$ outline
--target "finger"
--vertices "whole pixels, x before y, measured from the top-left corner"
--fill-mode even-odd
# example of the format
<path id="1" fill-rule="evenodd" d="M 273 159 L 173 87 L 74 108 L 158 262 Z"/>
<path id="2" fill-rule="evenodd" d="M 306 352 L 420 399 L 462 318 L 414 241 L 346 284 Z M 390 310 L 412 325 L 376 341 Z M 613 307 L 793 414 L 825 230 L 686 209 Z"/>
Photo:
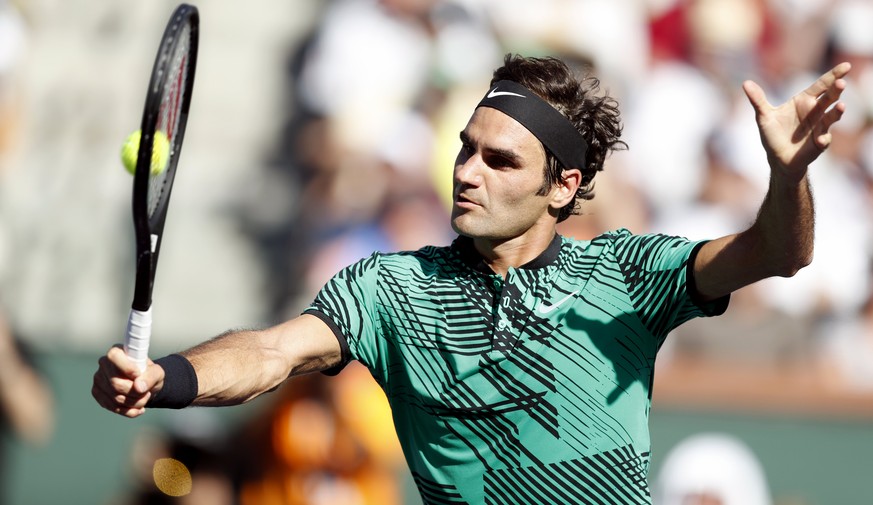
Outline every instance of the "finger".
<path id="1" fill-rule="evenodd" d="M 136 417 L 145 412 L 144 406 L 148 399 L 146 398 L 131 405 L 120 404 L 113 398 L 95 385 L 92 388 L 92 395 L 100 406 L 109 411 L 127 417 Z"/>
<path id="2" fill-rule="evenodd" d="M 766 109 L 772 107 L 767 100 L 764 92 L 760 85 L 755 82 L 747 79 L 743 84 L 743 90 L 758 115 L 760 115 Z"/>
<path id="3" fill-rule="evenodd" d="M 134 380 L 134 391 L 141 393 L 145 393 L 153 390 L 157 385 L 163 381 L 165 374 L 163 368 L 149 360 L 148 364 L 144 372 Z"/>
<path id="4" fill-rule="evenodd" d="M 121 374 L 115 365 L 111 362 L 107 356 L 103 356 L 98 362 L 99 366 L 94 378 L 95 385 L 108 394 L 112 395 L 119 394 L 127 394 L 133 391 L 133 380 Z"/>
<path id="5" fill-rule="evenodd" d="M 149 394 L 143 395 L 136 393 L 132 394 L 116 391 L 119 386 L 115 385 L 101 370 L 95 374 L 92 386 L 92 395 L 99 404 L 105 408 L 112 411 L 120 407 L 130 408 L 131 407 L 144 407 L 151 395 Z M 128 388 L 132 385 L 128 380 Z"/>
<path id="6" fill-rule="evenodd" d="M 104 391 L 98 387 L 96 380 L 92 387 L 91 393 L 93 397 L 101 407 L 111 411 L 116 408 L 115 404 L 112 400 L 110 396 L 106 395 Z"/>
<path id="7" fill-rule="evenodd" d="M 150 397 L 149 394 L 136 401 L 129 402 L 132 404 L 126 404 L 126 401 L 118 401 L 118 397 L 113 397 L 100 388 L 95 384 L 92 388 L 92 395 L 100 406 L 109 411 L 127 417 L 137 417 L 145 412 L 145 405 Z"/>
<path id="8" fill-rule="evenodd" d="M 835 123 L 841 119 L 846 109 L 846 105 L 841 102 L 835 105 L 829 110 L 825 113 L 822 119 L 821 124 L 822 129 L 824 132 L 828 132 L 831 126 Z"/>
<path id="9" fill-rule="evenodd" d="M 815 144 L 819 149 L 823 151 L 829 147 L 832 141 L 832 133 L 825 133 L 817 136 L 814 140 Z"/>
<path id="10" fill-rule="evenodd" d="M 125 395 L 116 395 L 113 399 L 114 403 L 117 407 L 140 408 L 144 408 L 151 397 L 151 393 L 147 393 L 141 396 Z"/>
<path id="11" fill-rule="evenodd" d="M 139 408 L 127 407 L 120 406 L 109 410 L 116 414 L 126 417 L 130 418 L 134 418 L 139 416 L 145 413 L 145 408 Z"/>
<path id="12" fill-rule="evenodd" d="M 133 378 L 138 374 L 138 369 L 126 366 L 129 361 L 119 346 L 115 346 L 98 360 L 98 369 L 94 375 L 91 393 L 99 405 L 109 411 L 130 418 L 144 414 L 144 408 L 151 396 L 150 392 L 142 393 L 135 391 Z"/>
<path id="13" fill-rule="evenodd" d="M 151 397 L 151 392 L 141 393 L 134 390 L 134 382 L 126 377 L 118 377 L 118 371 L 106 355 L 100 359 L 100 366 L 93 376 L 92 395 L 100 405 L 110 411 L 122 414 L 130 409 L 142 409 Z"/>
<path id="14" fill-rule="evenodd" d="M 117 406 L 132 407 L 143 407 L 152 396 L 150 391 L 141 392 L 136 390 L 135 386 L 135 382 L 125 378 L 111 377 L 104 375 L 101 381 L 98 385 L 106 395 L 111 397 L 113 404 Z"/>
<path id="15" fill-rule="evenodd" d="M 135 418 L 140 416 L 145 413 L 145 409 L 137 408 L 125 409 L 127 410 L 120 409 L 116 413 L 129 418 Z"/>
<path id="16" fill-rule="evenodd" d="M 115 345 L 107 352 L 106 356 L 116 368 L 119 374 L 127 377 L 133 380 L 139 376 L 141 372 L 137 364 L 127 356 L 123 349 L 120 345 Z"/>
<path id="17" fill-rule="evenodd" d="M 847 85 L 846 81 L 838 78 L 828 90 L 819 96 L 812 111 L 811 110 L 812 117 L 824 116 L 827 110 L 839 100 Z"/>
<path id="18" fill-rule="evenodd" d="M 821 76 L 803 92 L 813 97 L 818 97 L 827 91 L 834 83 L 834 82 L 848 74 L 851 69 L 851 64 L 847 62 L 842 62 Z"/>

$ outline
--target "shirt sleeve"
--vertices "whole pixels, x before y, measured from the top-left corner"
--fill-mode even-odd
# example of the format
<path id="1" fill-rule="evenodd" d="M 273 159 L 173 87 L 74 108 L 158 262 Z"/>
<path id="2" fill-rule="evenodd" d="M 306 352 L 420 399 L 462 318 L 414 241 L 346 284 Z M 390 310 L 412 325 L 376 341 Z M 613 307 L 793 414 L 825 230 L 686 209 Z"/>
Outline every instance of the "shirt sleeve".
<path id="1" fill-rule="evenodd" d="M 633 235 L 625 229 L 616 233 L 613 247 L 617 262 L 622 271 L 633 304 L 646 327 L 662 341 L 672 329 L 693 318 L 713 316 L 723 314 L 729 304 L 729 295 L 709 302 L 703 302 L 696 289 L 693 277 L 693 263 L 697 253 L 707 241 L 690 241 L 684 238 L 657 234 Z"/>
<path id="2" fill-rule="evenodd" d="M 327 282 L 304 313 L 318 317 L 332 329 L 342 348 L 342 362 L 337 366 L 323 373 L 333 375 L 340 372 L 351 359 L 358 360 L 371 369 L 376 360 L 375 334 L 378 326 L 376 304 L 380 258 L 379 252 L 367 257 L 343 269 Z"/>

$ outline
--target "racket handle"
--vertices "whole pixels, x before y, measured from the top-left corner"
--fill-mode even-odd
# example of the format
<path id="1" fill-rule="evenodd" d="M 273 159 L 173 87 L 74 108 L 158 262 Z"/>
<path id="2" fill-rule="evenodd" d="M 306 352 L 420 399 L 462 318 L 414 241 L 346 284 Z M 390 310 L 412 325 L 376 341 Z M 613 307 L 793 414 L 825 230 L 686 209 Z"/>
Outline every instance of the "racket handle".
<path id="1" fill-rule="evenodd" d="M 151 308 L 145 311 L 141 311 L 134 309 L 131 310 L 128 321 L 124 345 L 124 350 L 128 357 L 137 364 L 141 371 L 145 370 L 148 359 L 148 351 L 151 333 L 152 323 L 152 317 Z"/>

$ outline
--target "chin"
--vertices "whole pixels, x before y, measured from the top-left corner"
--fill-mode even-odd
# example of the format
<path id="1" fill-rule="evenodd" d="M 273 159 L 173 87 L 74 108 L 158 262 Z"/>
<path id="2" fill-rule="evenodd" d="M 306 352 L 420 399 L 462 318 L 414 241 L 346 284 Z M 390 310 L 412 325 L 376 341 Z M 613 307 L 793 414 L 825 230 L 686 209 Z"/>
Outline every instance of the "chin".
<path id="1" fill-rule="evenodd" d="M 466 216 L 463 214 L 459 216 L 453 216 L 451 220 L 451 225 L 453 230 L 460 235 L 472 238 L 479 238 L 481 230 L 477 230 L 475 224 L 470 222 L 470 219 L 465 219 Z"/>
<path id="2" fill-rule="evenodd" d="M 500 241 L 510 239 L 522 234 L 524 230 L 519 230 L 517 226 L 508 226 L 508 223 L 497 221 L 480 216 L 476 217 L 462 211 L 461 213 L 452 215 L 450 222 L 452 229 L 459 235 L 475 239 L 494 240 Z"/>
<path id="3" fill-rule="evenodd" d="M 466 227 L 459 223 L 459 218 L 453 217 L 450 223 L 453 230 L 460 235 L 466 236 L 470 236 L 468 232 Z"/>
<path id="4" fill-rule="evenodd" d="M 451 224 L 454 231 L 460 235 L 466 237 L 473 239 L 496 240 L 505 240 L 504 234 L 495 233 L 494 230 L 484 229 L 480 227 L 473 226 L 469 223 L 464 223 L 458 220 L 452 220 Z"/>

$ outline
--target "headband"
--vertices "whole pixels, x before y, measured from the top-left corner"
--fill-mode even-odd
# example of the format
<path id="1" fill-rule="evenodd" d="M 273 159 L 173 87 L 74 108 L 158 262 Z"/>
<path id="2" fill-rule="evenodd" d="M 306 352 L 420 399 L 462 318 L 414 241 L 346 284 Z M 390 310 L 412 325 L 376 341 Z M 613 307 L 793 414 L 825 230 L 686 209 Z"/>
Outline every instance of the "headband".
<path id="1" fill-rule="evenodd" d="M 534 135 L 558 160 L 566 168 L 575 168 L 584 169 L 587 143 L 569 120 L 544 100 L 525 87 L 513 81 L 502 80 L 497 82 L 484 98 L 479 103 L 477 107 L 489 107 L 501 111 L 516 120 Z"/>

